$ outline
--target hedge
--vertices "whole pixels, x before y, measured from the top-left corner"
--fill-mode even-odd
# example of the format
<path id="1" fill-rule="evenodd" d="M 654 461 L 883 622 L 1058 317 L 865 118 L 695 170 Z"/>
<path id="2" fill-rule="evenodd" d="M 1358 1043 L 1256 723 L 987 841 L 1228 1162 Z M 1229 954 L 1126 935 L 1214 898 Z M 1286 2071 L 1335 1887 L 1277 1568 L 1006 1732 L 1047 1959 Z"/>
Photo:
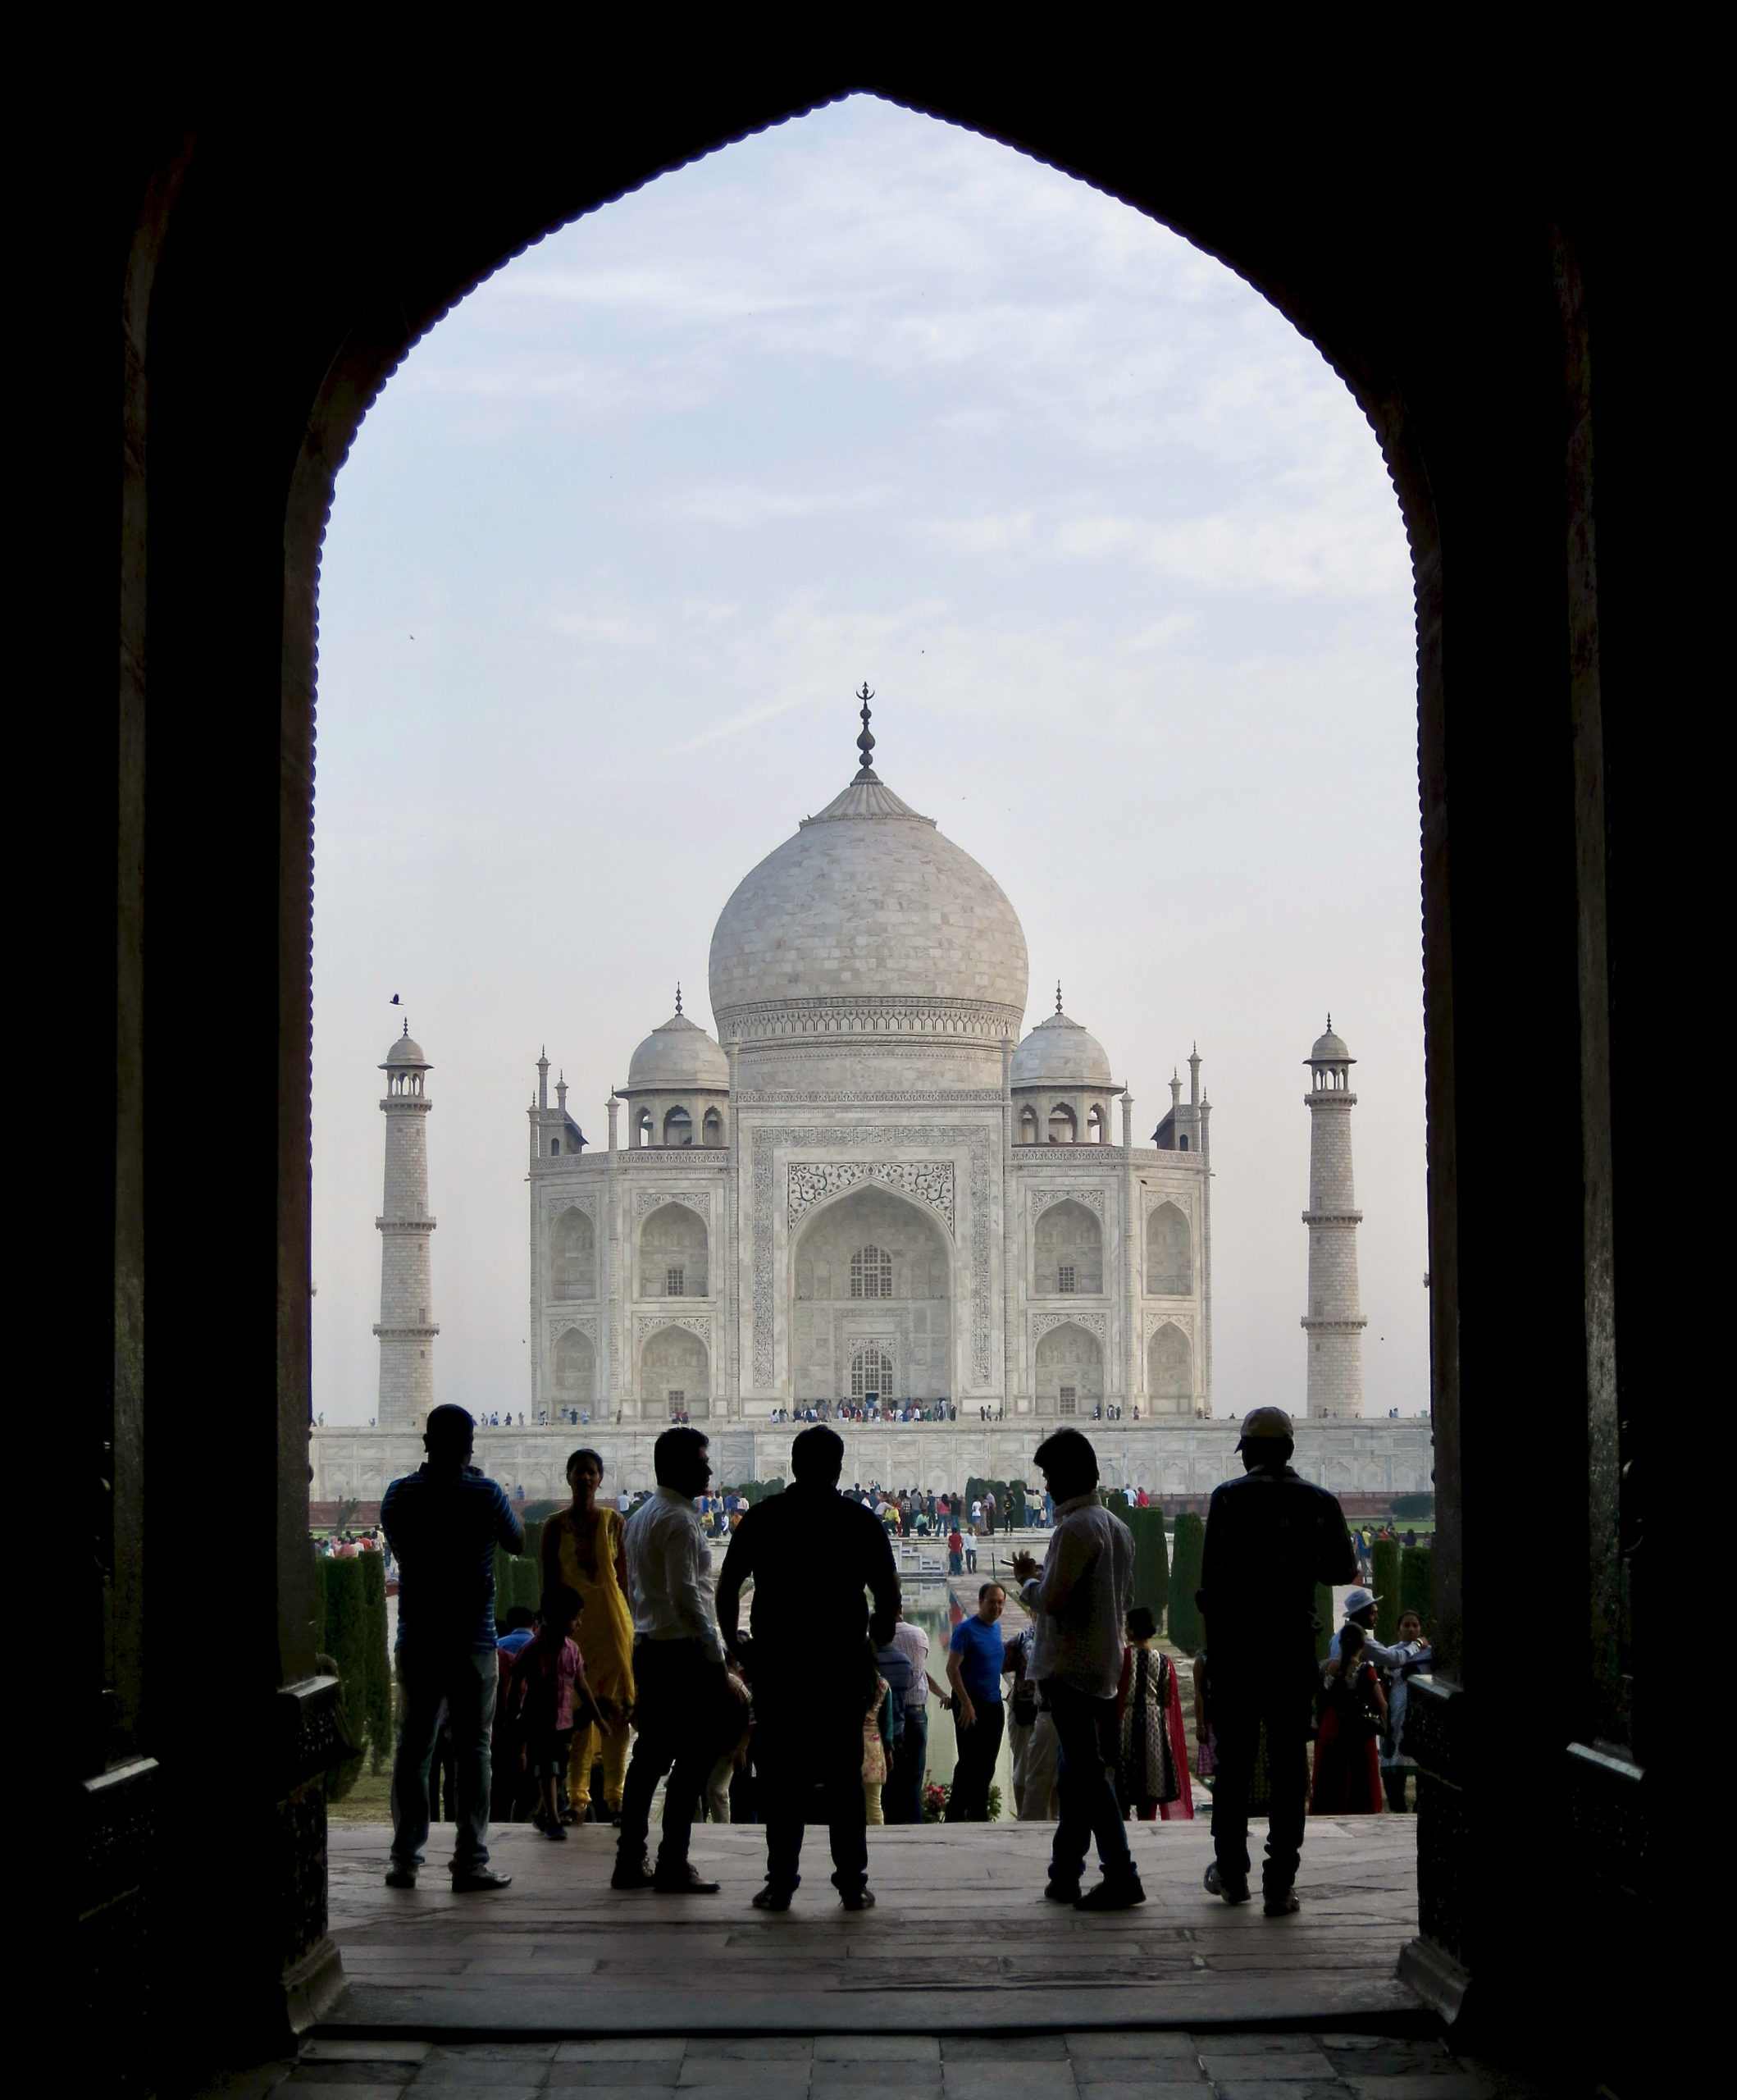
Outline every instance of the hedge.
<path id="1" fill-rule="evenodd" d="M 1329 1586 L 1317 1585 L 1315 1591 L 1314 1614 L 1316 1628 L 1315 1643 L 1316 1662 L 1325 1662 L 1336 1628 L 1332 1591 Z"/>
<path id="2" fill-rule="evenodd" d="M 1134 1538 L 1135 1551 L 1133 1573 L 1133 1602 L 1149 1608 L 1161 1628 L 1170 1595 L 1169 1564 L 1162 1509 L 1155 1506 L 1144 1509 L 1132 1506 L 1120 1514 Z"/>
<path id="3" fill-rule="evenodd" d="M 1416 1611 L 1427 1634 L 1432 1623 L 1434 1606 L 1433 1549 L 1425 1545 L 1405 1550 L 1401 1560 L 1399 1589 L 1400 1612 Z"/>
<path id="4" fill-rule="evenodd" d="M 1191 1654 L 1198 1650 L 1204 1639 L 1204 1626 L 1195 1597 L 1202 1577 L 1205 1524 L 1199 1514 L 1184 1512 L 1176 1521 L 1171 1556 L 1169 1608 L 1169 1637 L 1174 1646 Z"/>
<path id="5" fill-rule="evenodd" d="M 1391 1500 L 1391 1515 L 1397 1519 L 1434 1518 L 1437 1497 L 1433 1491 L 1396 1495 Z"/>
<path id="6" fill-rule="evenodd" d="M 343 1688 L 344 1721 L 356 1752 L 327 1774 L 327 1797 L 340 1800 L 351 1790 L 367 1754 L 379 1771 L 390 1745 L 391 1732 L 391 1678 L 387 1652 L 384 1561 L 378 1551 L 358 1552 L 353 1555 L 315 1555 L 315 1651 L 331 1657 Z"/>
<path id="7" fill-rule="evenodd" d="M 1372 1586 L 1378 1601 L 1374 1637 L 1383 1645 L 1391 1645 L 1396 1637 L 1400 1605 L 1400 1547 L 1396 1539 L 1379 1537 L 1371 1545 Z"/>

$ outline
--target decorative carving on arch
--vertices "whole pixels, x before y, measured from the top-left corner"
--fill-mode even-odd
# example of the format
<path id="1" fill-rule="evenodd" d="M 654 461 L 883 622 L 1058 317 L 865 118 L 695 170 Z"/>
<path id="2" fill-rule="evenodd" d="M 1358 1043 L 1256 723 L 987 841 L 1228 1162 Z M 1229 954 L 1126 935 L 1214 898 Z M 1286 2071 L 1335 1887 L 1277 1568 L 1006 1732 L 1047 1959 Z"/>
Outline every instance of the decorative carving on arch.
<path id="1" fill-rule="evenodd" d="M 1193 1214 L 1193 1191 L 1188 1189 L 1171 1191 L 1156 1189 L 1147 1184 L 1142 1190 L 1146 1201 L 1146 1217 L 1148 1221 L 1154 1212 L 1169 1205 L 1177 1208 L 1191 1219 Z"/>
<path id="2" fill-rule="evenodd" d="M 1192 1343 L 1194 1337 L 1194 1322 L 1192 1315 L 1186 1312 L 1174 1312 L 1160 1310 L 1147 1310 L 1142 1317 L 1142 1344 L 1149 1344 L 1153 1335 L 1164 1326 L 1174 1326 Z"/>
<path id="3" fill-rule="evenodd" d="M 680 1327 L 695 1334 L 705 1344 L 709 1353 L 712 1346 L 712 1318 L 707 1315 L 655 1315 L 641 1314 L 635 1317 L 635 1343 L 636 1351 L 653 1333 L 668 1327 Z"/>
<path id="4" fill-rule="evenodd" d="M 1106 1315 L 1103 1312 L 1082 1310 L 1032 1315 L 1031 1320 L 1031 1337 L 1033 1345 L 1044 1335 L 1057 1327 L 1066 1326 L 1077 1326 L 1092 1334 L 1102 1344 L 1106 1339 Z"/>
<path id="5" fill-rule="evenodd" d="M 552 1228 L 561 1215 L 570 1210 L 578 1210 L 589 1217 L 595 1226 L 598 1219 L 597 1197 L 594 1191 L 562 1195 L 551 1198 L 546 1205 L 545 1217 L 548 1226 Z"/>
<path id="6" fill-rule="evenodd" d="M 655 1210 L 670 1203 L 693 1210 L 704 1221 L 709 1231 L 711 1219 L 711 1198 L 709 1191 L 702 1189 L 656 1189 L 636 1191 L 635 1217 L 637 1224 Z"/>
<path id="7" fill-rule="evenodd" d="M 1065 1201 L 1075 1202 L 1094 1212 L 1101 1222 L 1104 1216 L 1105 1196 L 1101 1189 L 1060 1186 L 1033 1189 L 1030 1193 L 1030 1214 L 1033 1219 L 1055 1203 Z"/>
<path id="8" fill-rule="evenodd" d="M 574 1331 L 583 1335 L 595 1344 L 598 1342 L 598 1322 L 595 1315 L 576 1317 L 559 1317 L 551 1321 L 549 1330 L 551 1344 L 558 1340 L 563 1333 Z"/>
<path id="9" fill-rule="evenodd" d="M 955 1233 L 955 1177 L 952 1161 L 931 1162 L 791 1162 L 787 1171 L 786 1222 L 793 1227 L 807 1211 L 824 1198 L 870 1181 L 895 1189 L 923 1203 L 943 1220 L 951 1236 Z"/>

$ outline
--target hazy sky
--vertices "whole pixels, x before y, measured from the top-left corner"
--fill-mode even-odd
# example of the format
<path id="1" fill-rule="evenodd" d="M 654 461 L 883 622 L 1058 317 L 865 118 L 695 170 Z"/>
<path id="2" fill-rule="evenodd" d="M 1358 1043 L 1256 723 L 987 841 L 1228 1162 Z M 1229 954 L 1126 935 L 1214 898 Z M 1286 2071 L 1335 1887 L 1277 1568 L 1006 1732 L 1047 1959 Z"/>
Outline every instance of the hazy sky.
<path id="1" fill-rule="evenodd" d="M 547 239 L 478 290 L 412 354 L 369 415 L 340 478 L 321 571 L 315 936 L 315 1404 L 329 1421 L 367 1420 L 376 1405 L 381 1060 L 405 1011 L 433 1064 L 429 1118 L 437 1398 L 516 1410 L 528 1396 L 527 1107 L 545 1043 L 589 1139 L 604 1143 L 604 1099 L 682 983 L 688 1012 L 710 1027 L 704 967 L 714 919 L 740 877 L 843 787 L 855 764 L 854 687 L 872 684 L 880 775 L 993 873 L 1022 916 L 1031 956 L 1031 1022 L 1053 1008 L 1055 981 L 1132 1089 L 1143 1142 L 1196 1039 L 1213 1106 L 1215 1402 L 1220 1413 L 1303 1398 L 1308 1124 L 1302 1059 L 1330 1010 L 1354 1052 L 1367 1412 L 1427 1404 L 1420 865 L 1411 590 L 1402 520 L 1373 435 L 1344 386 L 1283 317 L 1222 267 L 1119 203 L 969 134 L 860 97 L 710 157 Z"/>

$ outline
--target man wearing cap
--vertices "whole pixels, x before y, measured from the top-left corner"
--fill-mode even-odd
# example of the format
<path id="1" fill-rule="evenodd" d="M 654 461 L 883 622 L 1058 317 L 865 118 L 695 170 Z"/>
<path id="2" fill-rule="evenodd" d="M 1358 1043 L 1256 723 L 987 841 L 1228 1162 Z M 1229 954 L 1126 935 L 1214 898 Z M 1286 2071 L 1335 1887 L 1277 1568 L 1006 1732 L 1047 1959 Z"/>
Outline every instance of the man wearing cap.
<path id="1" fill-rule="evenodd" d="M 1364 1658 L 1382 1669 L 1396 1669 L 1411 1659 L 1411 1650 L 1406 1646 L 1388 1647 L 1373 1639 L 1377 1606 L 1382 1600 L 1365 1586 L 1350 1589 L 1343 1603 L 1343 1626 L 1334 1632 L 1329 1649 L 1328 1660 L 1338 1659 L 1343 1624 L 1356 1624 L 1364 1630 L 1367 1637 L 1361 1652 Z"/>
<path id="2" fill-rule="evenodd" d="M 1198 1603 L 1206 1621 L 1208 1693 L 1218 1754 L 1212 1820 L 1215 1859 L 1206 1875 L 1206 1888 L 1233 1905 L 1249 1901 L 1248 1792 L 1263 1722 L 1267 1732 L 1271 1805 L 1262 1883 L 1265 1915 L 1283 1917 L 1299 1908 L 1293 1887 L 1304 1834 L 1308 1786 L 1306 1751 L 1315 1681 L 1314 1594 L 1316 1586 L 1347 1584 L 1357 1573 L 1355 1553 L 1338 1500 L 1300 1477 L 1290 1465 L 1295 1439 L 1291 1418 L 1277 1407 L 1261 1407 L 1245 1417 L 1238 1445 L 1246 1473 L 1215 1490 L 1210 1503 Z"/>

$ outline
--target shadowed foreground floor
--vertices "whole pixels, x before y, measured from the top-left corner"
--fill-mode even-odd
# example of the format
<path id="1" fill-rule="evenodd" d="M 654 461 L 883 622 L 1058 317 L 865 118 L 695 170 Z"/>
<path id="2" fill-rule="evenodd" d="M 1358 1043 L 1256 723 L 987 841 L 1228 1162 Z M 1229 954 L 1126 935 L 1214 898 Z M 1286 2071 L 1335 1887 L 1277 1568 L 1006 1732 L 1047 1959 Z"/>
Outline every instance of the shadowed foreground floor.
<path id="1" fill-rule="evenodd" d="M 1129 1913 L 1083 1916 L 1042 1900 L 1051 1827 L 1034 1824 L 889 1828 L 869 1833 L 873 1912 L 845 1915 L 830 1884 L 824 1830 L 809 1831 L 802 1887 L 790 1914 L 768 1917 L 749 1906 L 764 1877 L 764 1834 L 757 1827 L 697 1827 L 693 1860 L 724 1884 L 718 1897 L 672 1897 L 609 1891 L 613 1832 L 600 1825 L 574 1828 L 567 1844 L 551 1844 L 523 1825 L 493 1833 L 495 1863 L 516 1877 L 503 1893 L 455 1898 L 445 1886 L 445 1830 L 436 1830 L 421 1888 L 397 1892 L 382 1886 L 388 1832 L 376 1824 L 331 1828 L 331 1927 L 350 1983 L 321 2035 L 465 2038 L 883 2035 L 919 2037 L 1142 2028 L 1188 2031 L 1280 2021 L 1423 2034 L 1429 2026 L 1394 1967 L 1416 1921 L 1414 1820 L 1383 1816 L 1311 1820 L 1298 1885 L 1302 1911 L 1280 1921 L 1207 1897 L 1201 1883 L 1211 1850 L 1205 1821 L 1132 1829 L 1149 1901 Z"/>

